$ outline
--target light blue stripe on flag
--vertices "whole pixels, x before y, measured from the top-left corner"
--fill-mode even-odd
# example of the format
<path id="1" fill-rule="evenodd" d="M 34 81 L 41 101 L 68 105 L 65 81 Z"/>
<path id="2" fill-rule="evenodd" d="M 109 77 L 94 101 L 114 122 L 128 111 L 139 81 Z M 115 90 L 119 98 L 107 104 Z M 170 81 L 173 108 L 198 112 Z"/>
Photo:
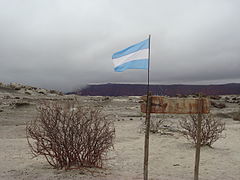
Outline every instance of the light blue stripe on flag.
<path id="1" fill-rule="evenodd" d="M 112 59 L 118 58 L 124 56 L 135 52 L 143 49 L 148 49 L 149 47 L 149 39 L 147 39 L 137 44 L 131 46 L 125 49 L 120 51 L 113 54 Z"/>
<path id="2" fill-rule="evenodd" d="M 148 69 L 148 63 L 149 45 L 149 39 L 146 39 L 146 40 L 131 46 L 121 51 L 114 53 L 112 57 L 114 66 L 114 70 L 117 72 L 121 72 L 127 69 Z"/>
<path id="3" fill-rule="evenodd" d="M 121 72 L 127 69 L 148 69 L 148 59 L 143 59 L 141 60 L 136 60 L 128 62 L 118 66 L 115 68 L 113 69 L 117 72 Z"/>

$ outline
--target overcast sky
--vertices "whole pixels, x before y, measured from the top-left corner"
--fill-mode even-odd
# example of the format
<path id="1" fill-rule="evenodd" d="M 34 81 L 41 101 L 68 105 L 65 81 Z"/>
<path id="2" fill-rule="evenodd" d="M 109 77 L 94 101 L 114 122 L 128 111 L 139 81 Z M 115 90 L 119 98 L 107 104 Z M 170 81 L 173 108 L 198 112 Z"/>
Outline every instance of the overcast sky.
<path id="1" fill-rule="evenodd" d="M 129 46 L 148 38 L 148 34 L 152 34 L 151 45 L 151 82 L 163 84 L 182 83 L 191 84 L 240 82 L 240 0 L 234 0 L 139 0 L 11 0 L 0 0 L 0 82 L 10 83 L 15 82 L 53 89 L 68 91 L 81 87 L 89 83 L 122 82 L 138 82 L 145 83 L 147 79 L 147 70 L 129 70 L 120 73 L 114 72 L 111 58 L 112 54 Z"/>

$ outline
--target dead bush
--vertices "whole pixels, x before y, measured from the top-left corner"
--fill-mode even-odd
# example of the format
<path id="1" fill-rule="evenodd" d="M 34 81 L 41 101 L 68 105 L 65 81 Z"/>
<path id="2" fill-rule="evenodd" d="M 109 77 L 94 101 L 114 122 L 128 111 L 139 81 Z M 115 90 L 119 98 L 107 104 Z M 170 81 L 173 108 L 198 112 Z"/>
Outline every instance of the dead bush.
<path id="1" fill-rule="evenodd" d="M 219 119 L 215 119 L 211 114 L 206 114 L 208 115 L 202 115 L 201 132 L 200 136 L 201 138 L 201 146 L 202 146 L 206 145 L 211 147 L 213 143 L 217 141 L 219 138 L 223 137 L 222 135 L 222 131 L 225 130 L 225 123 L 223 122 Z M 196 144 L 197 140 L 197 121 L 198 115 L 190 115 L 190 118 L 184 118 L 179 121 L 180 127 L 184 129 L 182 132 L 184 136 L 185 137 L 190 141 Z"/>
<path id="2" fill-rule="evenodd" d="M 150 132 L 154 133 L 158 133 L 163 126 L 164 120 L 164 118 L 159 118 L 155 117 L 155 118 L 150 119 Z"/>
<path id="3" fill-rule="evenodd" d="M 165 120 L 164 116 L 152 116 L 150 119 L 150 127 L 149 131 L 152 133 L 160 133 L 163 128 L 165 124 L 164 125 Z M 140 132 L 145 132 L 146 127 L 145 123 L 145 119 L 144 122 L 143 121 L 140 128 Z"/>
<path id="4" fill-rule="evenodd" d="M 103 162 L 106 158 L 107 153 L 113 146 L 113 142 L 115 135 L 115 130 L 112 121 L 107 119 L 103 114 L 99 108 L 81 107 L 74 103 L 44 102 L 38 107 L 39 115 L 36 119 L 27 124 L 26 130 L 27 140 L 32 152 L 36 156 L 42 155 L 45 157 L 49 164 L 58 169 L 66 168 L 64 169 L 87 167 L 102 167 Z"/>

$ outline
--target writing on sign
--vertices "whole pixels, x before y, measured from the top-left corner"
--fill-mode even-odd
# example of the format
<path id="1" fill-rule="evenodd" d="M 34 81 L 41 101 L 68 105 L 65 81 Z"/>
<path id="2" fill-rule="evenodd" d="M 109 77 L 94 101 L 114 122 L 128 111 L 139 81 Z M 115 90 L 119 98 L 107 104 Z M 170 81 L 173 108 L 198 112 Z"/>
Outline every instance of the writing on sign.
<path id="1" fill-rule="evenodd" d="M 172 98 L 160 96 L 151 96 L 151 109 L 150 113 L 157 113 L 176 114 L 196 114 L 200 113 L 202 114 L 206 114 L 210 112 L 210 106 L 209 99 L 205 98 L 200 98 L 202 99 L 196 98 Z M 144 96 L 142 98 L 145 102 L 141 104 L 141 112 L 146 113 L 146 102 L 147 98 L 148 97 Z"/>

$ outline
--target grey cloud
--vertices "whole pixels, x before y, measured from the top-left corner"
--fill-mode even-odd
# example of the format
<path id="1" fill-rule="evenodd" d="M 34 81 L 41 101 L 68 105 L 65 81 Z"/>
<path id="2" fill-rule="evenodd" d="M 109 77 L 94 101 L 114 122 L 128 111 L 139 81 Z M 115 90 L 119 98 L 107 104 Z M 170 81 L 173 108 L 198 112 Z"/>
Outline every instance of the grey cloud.
<path id="1" fill-rule="evenodd" d="M 237 0 L 228 1 L 220 0 L 204 1 L 176 0 L 169 1 L 159 0 L 140 1 L 135 0 L 129 1 L 125 0 L 119 1 L 102 0 L 84 1 L 33 1 L 29 0 L 19 1 L 12 1 L 2 0 L 0 4 L 1 9 L 0 14 L 0 81 L 7 82 L 17 82 L 67 91 L 83 86 L 88 83 L 119 82 L 147 82 L 147 72 L 143 70 L 131 70 L 120 73 L 113 72 L 111 55 L 115 52 L 137 42 L 147 38 L 148 34 L 152 34 L 151 53 L 151 81 L 157 83 L 167 83 L 240 82 L 240 34 L 239 13 L 238 8 L 240 4 Z"/>

